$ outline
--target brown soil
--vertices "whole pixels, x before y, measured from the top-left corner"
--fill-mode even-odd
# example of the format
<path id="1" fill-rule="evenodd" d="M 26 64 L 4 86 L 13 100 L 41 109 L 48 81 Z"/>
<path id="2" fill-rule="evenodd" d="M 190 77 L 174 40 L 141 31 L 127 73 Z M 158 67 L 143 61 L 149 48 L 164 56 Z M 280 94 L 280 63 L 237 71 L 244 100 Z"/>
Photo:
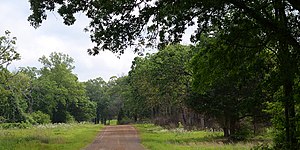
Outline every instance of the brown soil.
<path id="1" fill-rule="evenodd" d="M 136 129 L 132 126 L 130 125 L 120 125 L 116 126 L 106 126 L 96 138 L 93 143 L 88 146 L 85 150 L 144 150 L 143 146 L 140 143 Z"/>

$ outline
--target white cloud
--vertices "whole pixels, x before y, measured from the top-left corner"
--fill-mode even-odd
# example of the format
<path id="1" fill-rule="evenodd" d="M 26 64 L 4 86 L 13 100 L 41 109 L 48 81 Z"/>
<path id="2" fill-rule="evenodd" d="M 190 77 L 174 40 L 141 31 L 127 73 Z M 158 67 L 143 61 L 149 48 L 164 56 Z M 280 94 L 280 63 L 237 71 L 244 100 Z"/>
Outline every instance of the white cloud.
<path id="1" fill-rule="evenodd" d="M 77 14 L 77 22 L 72 26 L 67 26 L 63 24 L 63 21 L 59 15 L 55 13 L 49 13 L 47 20 L 43 22 L 42 26 L 37 29 L 32 28 L 27 20 L 27 18 L 30 14 L 29 2 L 16 0 L 7 1 L 1 2 L 0 9 L 0 18 L 1 22 L 0 31 L 0 35 L 3 35 L 5 30 L 11 31 L 12 35 L 17 37 L 17 50 L 21 55 L 21 60 L 13 63 L 11 68 L 14 68 L 30 66 L 41 67 L 41 65 L 37 59 L 44 55 L 48 57 L 51 52 L 62 52 L 71 56 L 75 61 L 75 67 L 74 73 L 77 74 L 80 81 L 85 81 L 92 78 L 101 77 L 107 80 L 112 76 L 125 74 L 130 70 L 131 62 L 136 55 L 129 50 L 119 59 L 113 54 L 107 51 L 103 52 L 96 56 L 89 56 L 86 50 L 94 45 L 90 41 L 89 34 L 84 32 L 82 29 L 88 25 L 88 19 L 83 15 Z"/>

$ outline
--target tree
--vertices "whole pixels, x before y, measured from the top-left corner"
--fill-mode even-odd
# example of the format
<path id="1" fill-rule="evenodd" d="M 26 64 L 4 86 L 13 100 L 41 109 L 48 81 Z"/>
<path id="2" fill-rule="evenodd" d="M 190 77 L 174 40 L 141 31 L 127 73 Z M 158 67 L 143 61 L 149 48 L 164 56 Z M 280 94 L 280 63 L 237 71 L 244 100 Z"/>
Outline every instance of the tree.
<path id="1" fill-rule="evenodd" d="M 166 0 L 152 1 L 116 1 L 112 2 L 102 1 L 73 1 L 71 4 L 69 1 L 53 0 L 40 1 L 38 0 L 30 0 L 32 13 L 28 19 L 34 27 L 38 27 L 47 16 L 47 11 L 54 11 L 56 6 L 58 11 L 65 21 L 65 24 L 70 25 L 76 21 L 74 14 L 78 12 L 82 12 L 91 19 L 90 25 L 86 30 L 91 33 L 91 40 L 96 43 L 95 47 L 89 50 L 90 54 L 98 54 L 100 50 L 109 50 L 116 52 L 123 53 L 125 48 L 134 45 L 151 45 L 154 43 L 160 43 L 160 47 L 173 42 L 179 42 L 188 26 L 196 25 L 195 32 L 191 38 L 193 42 L 199 42 L 202 33 L 213 33 L 224 32 L 223 40 L 230 42 L 231 46 L 256 47 L 252 50 L 263 50 L 269 47 L 276 55 L 276 62 L 278 69 L 278 83 L 283 89 L 283 97 L 282 102 L 285 108 L 285 139 L 287 149 L 295 149 L 299 146 L 296 134 L 296 117 L 294 92 L 295 86 L 295 76 L 299 74 L 299 59 L 300 45 L 299 36 L 300 24 L 299 17 L 300 5 L 298 0 L 258 0 L 254 1 L 242 0 L 222 0 L 208 1 L 200 0 L 170 1 Z M 240 36 L 252 29 L 260 29 L 259 32 L 250 32 L 257 38 L 255 43 L 248 43 L 248 36 Z M 239 33 L 233 31 L 243 31 Z M 155 42 L 159 38 L 159 42 Z"/>
<path id="2" fill-rule="evenodd" d="M 72 1 L 72 2 L 57 0 L 48 0 L 44 1 L 30 0 L 32 14 L 27 18 L 34 27 L 39 27 L 43 20 L 47 18 L 47 11 L 54 11 L 57 6 L 57 11 L 63 17 L 65 25 L 72 25 L 76 20 L 74 14 L 78 12 L 84 13 L 87 17 L 91 19 L 90 25 L 87 31 L 91 32 L 91 40 L 97 44 L 91 53 L 97 54 L 100 49 L 107 49 L 116 52 L 123 52 L 126 47 L 135 44 L 134 40 L 140 39 L 143 44 L 145 39 L 149 40 L 149 44 L 159 36 L 162 43 L 175 42 L 179 42 L 188 26 L 197 25 L 196 33 L 194 37 L 199 40 L 200 33 L 207 27 L 213 24 L 221 23 L 222 19 L 233 16 L 227 16 L 234 11 L 246 16 L 251 20 L 265 28 L 268 33 L 273 32 L 280 39 L 289 43 L 295 48 L 299 47 L 299 41 L 297 41 L 297 30 L 299 30 L 299 21 L 295 20 L 299 14 L 299 3 L 295 0 L 269 0 L 249 1 L 227 0 L 217 0 L 213 2 L 207 1 L 196 1 L 192 0 L 184 1 L 172 1 L 162 0 L 153 2 L 148 0 L 140 1 L 117 1 L 110 3 L 103 1 Z M 285 18 L 287 28 L 278 22 L 284 21 L 276 16 L 284 10 L 290 13 Z M 140 34 L 146 30 L 147 32 L 146 37 Z M 236 16 L 236 20 L 244 19 L 239 16 Z"/>
<path id="3" fill-rule="evenodd" d="M 6 68 L 11 62 L 15 60 L 19 60 L 20 58 L 20 54 L 18 53 L 17 52 L 15 47 L 17 38 L 15 37 L 10 38 L 10 31 L 5 31 L 5 35 L 4 36 L 0 36 L 0 69 Z"/>
<path id="4" fill-rule="evenodd" d="M 177 125 L 179 121 L 186 125 L 187 123 L 184 112 L 185 106 L 185 102 L 190 95 L 191 88 L 190 83 L 191 77 L 191 73 L 187 65 L 192 56 L 192 51 L 188 46 L 176 45 L 171 45 L 166 47 L 150 57 L 151 65 L 153 65 L 149 71 L 150 76 L 149 81 L 151 86 L 157 88 L 156 95 L 157 96 L 153 99 L 157 99 L 155 103 L 159 104 L 158 108 L 160 111 L 160 115 L 164 116 L 168 119 L 170 123 Z"/>
<path id="5" fill-rule="evenodd" d="M 146 54 L 145 58 L 140 57 L 136 57 L 133 62 L 129 74 L 129 80 L 131 88 L 131 92 L 133 96 L 132 103 L 134 115 L 135 118 L 152 117 L 150 118 L 154 120 L 157 116 L 158 118 L 158 108 L 160 104 L 159 100 L 156 93 L 158 93 L 159 89 L 151 84 L 152 76 L 153 78 L 151 71 L 155 66 L 150 60 L 152 56 L 151 54 Z"/>
<path id="6" fill-rule="evenodd" d="M 108 82 L 107 85 L 107 90 L 106 92 L 108 96 L 108 114 L 110 118 L 111 119 L 115 117 L 117 118 L 118 124 L 121 124 L 121 122 L 124 116 L 124 112 L 123 111 L 124 107 L 124 103 L 125 103 L 127 99 L 126 92 L 128 90 L 126 84 L 125 75 L 124 77 L 120 77 L 112 76 Z"/>
<path id="7" fill-rule="evenodd" d="M 1 120 L 3 120 L 7 122 L 14 122 L 25 121 L 24 111 L 26 110 L 26 102 L 25 104 L 22 98 L 23 97 L 22 93 L 26 88 L 26 84 L 18 84 L 24 80 L 22 79 L 26 80 L 26 76 L 22 74 L 17 75 L 19 74 L 11 73 L 8 69 L 7 71 L 7 67 L 12 61 L 20 59 L 20 55 L 17 52 L 15 47 L 16 43 L 16 38 L 14 37 L 10 38 L 10 33 L 9 31 L 5 31 L 5 35 L 4 36 L 0 36 L 0 94 L 1 92 L 0 99 L 0 116 Z"/>
<path id="8" fill-rule="evenodd" d="M 236 138 L 236 134 L 239 132 L 240 124 L 240 120 L 246 117 L 251 117 L 254 119 L 265 117 L 266 115 L 262 113 L 264 107 L 264 103 L 269 100 L 263 86 L 263 81 L 267 73 L 266 67 L 268 55 L 266 55 L 264 51 L 256 54 L 259 57 L 251 57 L 249 52 L 246 52 L 246 49 L 233 49 L 217 37 L 203 37 L 202 43 L 198 45 L 195 49 L 198 49 L 198 53 L 193 58 L 191 66 L 193 69 L 193 88 L 198 94 L 194 97 L 188 100 L 188 102 L 192 108 L 210 115 L 218 119 L 223 129 L 225 137 L 229 137 Z M 233 54 L 237 51 L 241 51 L 238 58 Z M 219 58 L 223 56 L 223 60 Z"/>
<path id="9" fill-rule="evenodd" d="M 34 101 L 33 96 L 33 92 L 37 85 L 38 71 L 39 70 L 35 67 L 20 67 L 19 70 L 19 72 L 24 74 L 28 76 L 29 80 L 27 84 L 28 84 L 28 89 L 26 89 L 26 93 L 23 93 L 25 98 L 27 102 L 28 107 L 27 111 L 28 113 L 32 113 L 33 111 L 33 106 L 35 102 Z"/>
<path id="10" fill-rule="evenodd" d="M 167 127 L 174 127 L 178 126 L 178 122 L 181 122 L 185 128 L 189 128 L 200 127 L 198 120 L 190 116 L 195 116 L 199 115 L 189 109 L 185 102 L 192 96 L 191 85 L 192 73 L 189 64 L 193 54 L 192 50 L 189 46 L 177 45 L 169 45 L 154 54 L 148 54 L 143 58 L 137 56 L 133 62 L 131 71 L 129 73 L 129 79 L 133 98 L 130 103 L 132 105 L 132 109 L 138 117 L 143 117 L 141 116 L 149 117 L 149 111 L 151 111 L 151 119 L 157 124 Z"/>
<path id="11" fill-rule="evenodd" d="M 85 121 L 90 120 L 93 116 L 95 109 L 94 110 L 95 105 L 94 102 L 89 101 L 86 95 L 86 92 L 83 83 L 79 82 L 77 77 L 71 72 L 74 67 L 72 64 L 74 60 L 66 54 L 58 53 L 54 53 L 56 52 L 50 54 L 49 58 L 44 56 L 38 60 L 45 66 L 40 70 L 40 76 L 38 79 L 38 84 L 35 89 L 35 98 L 37 99 L 36 110 L 41 110 L 45 113 L 50 114 L 53 123 L 60 122 L 67 122 L 69 117 L 74 117 L 76 121 Z"/>
<path id="12" fill-rule="evenodd" d="M 94 102 L 97 104 L 96 111 L 96 118 L 95 123 L 99 123 L 101 119 L 102 124 L 103 123 L 104 123 L 107 117 L 106 111 L 107 109 L 108 100 L 106 92 L 107 88 L 107 83 L 100 77 L 99 77 L 95 79 L 91 79 L 84 83 L 85 85 L 87 95 L 90 101 Z"/>
<path id="13" fill-rule="evenodd" d="M 10 78 L 0 85 L 0 90 L 1 94 L 0 99 L 0 110 L 1 108 L 0 114 L 6 121 L 7 122 L 17 122 L 26 121 L 25 115 L 28 105 L 27 106 L 27 101 L 25 99 L 25 95 L 27 94 L 29 86 L 29 79 L 30 79 L 27 75 L 20 73 L 11 73 L 7 70 L 1 70 L 1 75 L 7 76 Z M 0 81 L 2 80 L 4 78 L 1 78 Z"/>

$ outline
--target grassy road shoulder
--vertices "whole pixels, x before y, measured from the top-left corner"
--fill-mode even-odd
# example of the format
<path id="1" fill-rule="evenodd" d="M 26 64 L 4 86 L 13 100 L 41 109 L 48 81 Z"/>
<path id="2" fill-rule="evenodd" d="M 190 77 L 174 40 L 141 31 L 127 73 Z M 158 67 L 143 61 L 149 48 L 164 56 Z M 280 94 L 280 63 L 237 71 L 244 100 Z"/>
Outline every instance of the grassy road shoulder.
<path id="1" fill-rule="evenodd" d="M 240 150 L 246 149 L 244 150 L 250 149 L 258 143 L 256 142 L 250 142 L 226 143 L 226 141 L 223 137 L 223 133 L 219 132 L 194 131 L 189 132 L 181 129 L 167 130 L 162 128 L 158 126 L 155 126 L 151 124 L 139 124 L 134 126 L 138 129 L 142 144 L 148 149 L 153 150 L 162 150 L 160 149 L 169 150 L 213 150 L 217 149 L 220 150 L 231 150 L 233 149 Z"/>
<path id="2" fill-rule="evenodd" d="M 68 150 L 73 150 L 80 149 L 91 143 L 96 136 L 102 128 L 103 126 L 91 124 L 49 124 L 45 125 L 41 125 L 33 127 L 26 129 L 0 129 L 0 147 L 7 150 L 11 150 L 15 149 L 22 150 L 37 150 L 41 149 L 50 150 L 55 150 L 59 149 Z"/>

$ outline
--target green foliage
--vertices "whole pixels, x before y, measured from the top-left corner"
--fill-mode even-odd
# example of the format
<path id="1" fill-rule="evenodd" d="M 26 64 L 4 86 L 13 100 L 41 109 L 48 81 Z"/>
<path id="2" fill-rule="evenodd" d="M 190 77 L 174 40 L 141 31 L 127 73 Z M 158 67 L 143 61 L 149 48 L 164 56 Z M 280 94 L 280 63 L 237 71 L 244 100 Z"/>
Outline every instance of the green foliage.
<path id="1" fill-rule="evenodd" d="M 281 102 L 270 102 L 265 104 L 267 104 L 267 107 L 266 112 L 272 114 L 273 118 L 271 119 L 273 126 L 274 129 L 272 133 L 274 134 L 274 139 L 275 147 L 278 149 L 285 149 L 287 146 L 285 134 L 284 129 L 285 125 L 284 111 L 284 107 Z M 275 100 L 276 99 L 280 97 L 276 97 L 279 95 L 275 95 Z"/>
<path id="2" fill-rule="evenodd" d="M 136 57 L 132 65 L 132 68 L 128 76 L 131 87 L 132 98 L 129 102 L 131 109 L 135 111 L 131 114 L 137 118 L 141 118 L 144 116 L 150 118 L 155 119 L 157 124 L 168 126 L 173 123 L 174 127 L 178 125 L 180 113 L 186 108 L 184 103 L 190 95 L 191 91 L 190 85 L 191 77 L 191 72 L 188 65 L 193 53 L 189 46 L 177 45 L 170 45 L 154 54 L 147 54 L 146 57 Z M 183 120 L 184 124 L 186 125 L 186 120 Z"/>
<path id="3" fill-rule="evenodd" d="M 0 76 L 4 77 L 0 79 L 1 80 L 0 82 L 3 82 L 0 87 L 1 94 L 0 97 L 0 116 L 4 117 L 6 122 L 18 122 L 25 121 L 25 112 L 28 106 L 27 105 L 26 100 L 24 94 L 27 93 L 28 87 L 28 83 L 29 81 L 27 76 L 21 73 L 11 73 L 7 70 L 3 68 L 0 72 Z"/>
<path id="4" fill-rule="evenodd" d="M 30 115 L 34 121 L 35 122 L 39 124 L 46 124 L 51 122 L 50 117 L 49 115 L 44 113 L 40 111 L 37 111 L 30 114 Z"/>
<path id="5" fill-rule="evenodd" d="M 40 76 L 34 83 L 33 92 L 32 94 L 33 98 L 37 100 L 36 106 L 33 106 L 35 110 L 40 110 L 45 113 L 50 114 L 52 122 L 63 122 L 72 121 L 72 115 L 76 121 L 89 121 L 93 117 L 95 109 L 94 103 L 90 102 L 87 97 L 85 89 L 84 84 L 79 82 L 77 77 L 72 73 L 72 69 L 75 67 L 71 64 L 75 61 L 72 58 L 65 54 L 59 53 L 51 53 L 48 59 L 44 56 L 38 60 L 45 66 L 40 70 Z"/>
<path id="6" fill-rule="evenodd" d="M 24 129 L 32 127 L 32 125 L 28 123 L 22 122 L 20 123 L 1 123 L 0 126 L 1 129 Z"/>
<path id="7" fill-rule="evenodd" d="M 10 38 L 10 31 L 6 30 L 8 31 L 5 31 L 5 35 L 4 36 L 0 36 L 0 70 L 7 67 L 11 62 L 15 60 L 19 60 L 20 59 L 20 55 L 16 50 L 16 46 L 15 48 L 17 38 L 15 37 Z"/>
<path id="8" fill-rule="evenodd" d="M 27 77 L 21 74 L 11 73 L 7 70 L 7 67 L 12 61 L 20 59 L 20 55 L 17 52 L 15 47 L 16 43 L 16 37 L 10 37 L 10 32 L 6 31 L 4 36 L 0 36 L 0 94 L 0 110 L 1 122 L 18 122 L 25 121 L 24 111 L 26 110 L 27 106 L 23 96 L 23 92 L 25 92 L 27 88 Z"/>
<path id="9" fill-rule="evenodd" d="M 129 118 L 126 116 L 121 119 L 122 120 L 117 121 L 117 124 L 120 125 L 130 124 L 134 123 L 134 120 L 130 118 Z"/>
<path id="10" fill-rule="evenodd" d="M 263 144 L 259 144 L 255 146 L 252 148 L 250 149 L 253 150 L 273 150 L 272 146 L 271 148 L 269 144 L 261 143 Z"/>
<path id="11" fill-rule="evenodd" d="M 75 123 L 75 119 L 71 114 L 67 112 L 66 115 L 66 123 Z"/>
<path id="12" fill-rule="evenodd" d="M 202 37 L 202 43 L 201 43 L 193 49 L 198 51 L 192 60 L 191 67 L 193 71 L 193 89 L 197 94 L 193 97 L 187 100 L 188 105 L 199 112 L 203 112 L 217 118 L 217 119 L 224 131 L 224 135 L 233 139 L 244 139 L 245 129 L 242 129 L 239 124 L 242 118 L 249 116 L 257 118 L 267 116 L 261 111 L 264 107 L 263 102 L 267 100 L 266 94 L 263 90 L 261 81 L 264 80 L 265 72 L 263 65 L 265 64 L 265 58 L 263 56 L 264 52 L 256 53 L 257 56 L 251 57 L 252 50 L 245 48 L 237 48 L 233 49 L 230 45 L 218 37 L 208 37 Z M 236 56 L 238 50 L 239 57 Z"/>

